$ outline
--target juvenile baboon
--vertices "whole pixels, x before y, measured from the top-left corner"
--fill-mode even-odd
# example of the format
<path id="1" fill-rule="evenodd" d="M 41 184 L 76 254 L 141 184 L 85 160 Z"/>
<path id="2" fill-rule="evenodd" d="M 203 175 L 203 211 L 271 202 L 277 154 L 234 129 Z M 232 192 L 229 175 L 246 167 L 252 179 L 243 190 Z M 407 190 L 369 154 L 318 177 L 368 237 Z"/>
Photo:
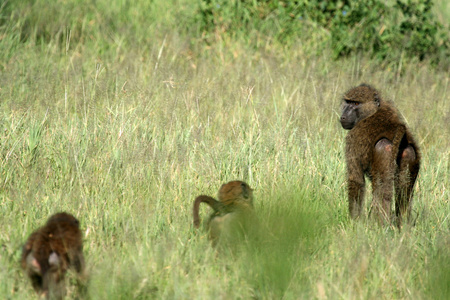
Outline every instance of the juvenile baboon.
<path id="1" fill-rule="evenodd" d="M 230 227 L 239 226 L 245 226 L 246 221 L 251 215 L 253 211 L 253 191 L 247 183 L 240 181 L 232 181 L 222 185 L 219 191 L 218 196 L 219 201 L 207 195 L 200 195 L 195 199 L 193 209 L 194 227 L 198 228 L 200 223 L 199 212 L 199 207 L 201 202 L 208 204 L 214 211 L 210 216 L 206 226 L 209 233 L 209 237 L 214 247 L 217 244 L 220 237 L 224 235 L 224 231 L 228 230 Z"/>
<path id="2" fill-rule="evenodd" d="M 64 276 L 69 267 L 73 267 L 78 274 L 79 280 L 84 274 L 84 257 L 82 251 L 82 234 L 79 228 L 79 221 L 72 215 L 64 212 L 60 212 L 50 217 L 45 225 L 31 234 L 23 247 L 21 261 L 21 266 L 29 277 L 33 287 L 40 296 L 44 296 L 49 299 L 60 299 L 64 297 L 65 291 Z"/>
<path id="3" fill-rule="evenodd" d="M 420 167 L 420 150 L 412 135 L 406 126 L 399 113 L 393 104 L 382 99 L 379 92 L 372 86 L 365 84 L 351 89 L 344 94 L 340 121 L 343 128 L 349 130 L 346 139 L 346 157 L 347 167 L 349 211 L 352 218 L 358 218 L 362 212 L 365 188 L 365 180 L 364 175 L 366 174 L 372 182 L 373 190 L 373 198 L 372 207 L 378 220 L 382 223 L 390 219 L 391 202 L 395 186 L 395 212 L 399 229 L 401 225 L 402 219 L 406 212 L 409 218 L 411 212 L 411 202 L 414 186 Z"/>

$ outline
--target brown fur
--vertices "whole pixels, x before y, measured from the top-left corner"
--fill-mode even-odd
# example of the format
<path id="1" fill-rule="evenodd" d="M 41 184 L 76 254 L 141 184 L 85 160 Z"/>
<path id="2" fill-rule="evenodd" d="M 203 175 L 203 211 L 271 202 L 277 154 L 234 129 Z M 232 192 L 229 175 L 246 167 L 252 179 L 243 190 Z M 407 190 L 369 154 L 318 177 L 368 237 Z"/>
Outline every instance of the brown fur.
<path id="1" fill-rule="evenodd" d="M 200 223 L 199 210 L 200 203 L 207 203 L 214 211 L 211 215 L 206 226 L 209 232 L 209 237 L 213 244 L 216 245 L 225 228 L 239 224 L 246 219 L 253 210 L 253 191 L 246 182 L 238 181 L 232 181 L 225 184 L 223 184 L 219 191 L 218 196 L 219 201 L 209 196 L 203 195 L 199 196 L 195 199 L 193 209 L 194 227 L 198 228 Z"/>
<path id="2" fill-rule="evenodd" d="M 79 221 L 73 216 L 67 213 L 62 212 L 54 215 L 49 218 L 45 226 L 40 228 L 31 234 L 23 247 L 21 261 L 21 266 L 29 277 L 33 287 L 38 294 L 53 299 L 60 299 L 64 297 L 65 293 L 64 276 L 69 267 L 73 267 L 80 276 L 84 273 L 84 257 L 82 251 L 82 234 L 79 228 Z"/>
<path id="3" fill-rule="evenodd" d="M 392 103 L 384 101 L 377 90 L 368 85 L 363 84 L 346 92 L 343 97 L 343 113 L 341 117 L 341 123 L 344 128 L 350 130 L 346 138 L 346 151 L 348 186 L 349 210 L 352 218 L 358 218 L 362 212 L 365 187 L 365 180 L 364 175 L 368 175 L 373 184 L 373 201 L 372 205 L 379 221 L 383 222 L 389 220 L 393 190 L 395 186 L 396 202 L 396 214 L 398 226 L 401 227 L 402 217 L 406 212 L 410 215 L 411 211 L 411 202 L 414 184 L 420 168 L 420 150 L 397 110 Z"/>

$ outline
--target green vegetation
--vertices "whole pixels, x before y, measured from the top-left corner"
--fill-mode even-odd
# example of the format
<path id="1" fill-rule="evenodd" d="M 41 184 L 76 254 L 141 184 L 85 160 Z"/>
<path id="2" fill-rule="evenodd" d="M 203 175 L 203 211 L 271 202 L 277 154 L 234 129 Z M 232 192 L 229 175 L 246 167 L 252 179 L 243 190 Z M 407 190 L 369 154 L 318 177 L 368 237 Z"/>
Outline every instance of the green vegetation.
<path id="1" fill-rule="evenodd" d="M 414 58 L 403 55 L 383 58 L 359 51 L 335 60 L 337 50 L 329 40 L 329 28 L 322 27 L 318 21 L 301 30 L 298 36 L 292 33 L 281 36 L 277 26 L 262 27 L 254 17 L 232 34 L 220 30 L 206 31 L 201 26 L 200 3 L 186 0 L 158 1 L 37 1 L 4 1 L 0 3 L 0 299 L 28 299 L 36 296 L 19 267 L 21 245 L 33 230 L 44 223 L 50 214 L 64 210 L 79 217 L 84 232 L 85 252 L 91 276 L 88 292 L 92 299 L 300 299 L 449 299 L 450 109 L 448 67 L 441 52 Z M 371 84 L 396 103 L 422 148 L 423 159 L 414 197 L 415 226 L 399 232 L 391 227 L 380 228 L 369 221 L 353 222 L 348 218 L 345 190 L 344 131 L 338 122 L 340 94 L 363 81 Z M 222 183 L 236 179 L 246 180 L 255 190 L 255 206 L 260 225 L 245 239 L 237 237 L 239 244 L 216 253 L 210 246 L 204 233 L 193 229 L 191 211 L 194 198 L 203 193 L 214 195 Z M 449 3 L 440 0 L 434 9 L 436 19 L 448 29 Z M 77 297 L 70 287 L 68 299 Z M 367 193 L 367 211 L 372 197 Z M 202 208 L 201 215 L 206 216 L 208 208 Z"/>
<path id="2" fill-rule="evenodd" d="M 201 0 L 199 19 L 203 32 L 211 34 L 248 36 L 249 33 L 272 37 L 284 43 L 296 42 L 300 32 L 310 34 L 303 34 L 302 39 L 304 43 L 322 41 L 312 50 L 319 53 L 326 47 L 331 47 L 333 56 L 336 58 L 364 52 L 377 59 L 387 61 L 395 61 L 404 56 L 421 60 L 428 57 L 436 64 L 443 63 L 447 66 L 449 62 L 450 48 L 448 26 L 443 26 L 436 18 L 432 12 L 433 4 L 432 0 L 406 0 L 386 1 L 378 0 L 356 1 L 347 0 L 327 1 L 314 0 L 310 1 L 277 1 Z M 211 38 L 206 35 L 207 41 Z"/>

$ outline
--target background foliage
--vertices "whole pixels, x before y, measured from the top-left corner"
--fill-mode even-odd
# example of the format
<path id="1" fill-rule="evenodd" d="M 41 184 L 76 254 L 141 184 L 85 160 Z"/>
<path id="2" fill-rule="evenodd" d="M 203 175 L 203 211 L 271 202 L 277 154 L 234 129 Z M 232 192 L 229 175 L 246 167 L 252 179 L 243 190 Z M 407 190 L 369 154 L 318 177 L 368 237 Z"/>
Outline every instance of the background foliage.
<path id="1" fill-rule="evenodd" d="M 337 58 L 362 52 L 383 60 L 398 60 L 400 56 L 417 57 L 420 61 L 429 56 L 435 64 L 443 61 L 448 67 L 449 47 L 449 28 L 442 25 L 435 17 L 432 12 L 433 4 L 432 0 L 408 0 L 386 1 L 377 0 L 361 1 L 340 0 L 334 1 L 242 1 L 202 0 L 199 10 L 201 28 L 204 33 L 226 33 L 232 35 L 241 34 L 245 35 L 258 34 L 273 36 L 282 43 L 295 42 L 299 37 L 307 43 L 310 39 L 307 33 L 324 31 L 323 43 L 330 46 L 333 50 L 333 56 Z M 316 51 L 322 51 L 320 46 Z"/>

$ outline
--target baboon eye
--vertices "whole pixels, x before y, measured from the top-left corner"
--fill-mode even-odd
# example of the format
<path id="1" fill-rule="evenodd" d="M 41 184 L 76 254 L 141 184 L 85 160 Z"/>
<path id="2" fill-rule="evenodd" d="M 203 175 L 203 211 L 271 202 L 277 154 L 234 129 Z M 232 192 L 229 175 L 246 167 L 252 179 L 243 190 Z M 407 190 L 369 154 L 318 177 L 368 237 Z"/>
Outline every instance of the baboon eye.
<path id="1" fill-rule="evenodd" d="M 354 105 L 357 106 L 359 105 L 359 102 L 354 102 Z"/>

